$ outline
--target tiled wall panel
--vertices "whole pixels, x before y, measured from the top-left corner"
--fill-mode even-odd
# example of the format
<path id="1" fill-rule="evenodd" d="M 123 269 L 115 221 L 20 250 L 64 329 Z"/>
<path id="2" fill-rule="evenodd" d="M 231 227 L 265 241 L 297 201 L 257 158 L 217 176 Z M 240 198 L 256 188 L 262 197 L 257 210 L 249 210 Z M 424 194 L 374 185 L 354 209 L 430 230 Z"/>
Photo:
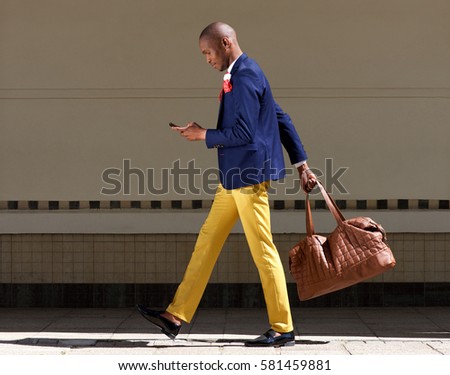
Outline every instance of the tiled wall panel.
<path id="1" fill-rule="evenodd" d="M 50 234 L 6 234 L 0 236 L 0 283 L 44 283 L 125 284 L 129 283 L 148 284 L 167 284 L 180 282 L 195 244 L 196 236 L 191 234 L 153 234 L 149 235 L 117 234 L 78 235 Z M 388 240 L 397 261 L 396 268 L 373 279 L 372 282 L 402 282 L 406 283 L 423 282 L 450 282 L 450 233 L 394 233 L 388 235 Z M 258 283 L 259 279 L 257 271 L 250 255 L 244 234 L 231 234 L 225 245 L 210 279 L 210 283 Z M 304 234 L 275 234 L 274 238 L 285 267 L 288 282 L 293 281 L 288 272 L 288 251 Z"/>

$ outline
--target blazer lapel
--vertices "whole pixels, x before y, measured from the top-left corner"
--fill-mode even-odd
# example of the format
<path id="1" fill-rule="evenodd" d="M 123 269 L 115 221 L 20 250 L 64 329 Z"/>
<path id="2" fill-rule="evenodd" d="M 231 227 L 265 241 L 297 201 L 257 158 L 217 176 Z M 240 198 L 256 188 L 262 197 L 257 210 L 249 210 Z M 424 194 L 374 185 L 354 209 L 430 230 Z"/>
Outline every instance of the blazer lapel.
<path id="1" fill-rule="evenodd" d="M 231 79 L 233 79 L 233 74 L 235 74 L 237 70 L 238 70 L 241 63 L 249 57 L 244 53 L 237 59 L 237 60 L 233 66 L 233 67 L 230 73 L 231 75 Z M 222 96 L 222 100 L 220 102 L 219 113 L 218 115 L 217 128 L 220 129 L 222 124 L 224 108 L 224 99 Z"/>

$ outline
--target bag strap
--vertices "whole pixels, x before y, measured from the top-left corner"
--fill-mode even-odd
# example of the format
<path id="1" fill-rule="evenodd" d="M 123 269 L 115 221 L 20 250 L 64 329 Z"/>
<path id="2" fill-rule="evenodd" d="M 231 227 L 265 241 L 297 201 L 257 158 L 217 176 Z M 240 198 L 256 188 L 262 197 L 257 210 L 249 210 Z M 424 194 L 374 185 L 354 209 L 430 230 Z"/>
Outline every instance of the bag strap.
<path id="1" fill-rule="evenodd" d="M 336 221 L 339 226 L 344 220 L 345 222 L 345 218 L 334 200 L 319 181 L 318 182 L 317 186 L 318 185 L 327 205 L 328 208 L 335 218 Z"/>
<path id="2" fill-rule="evenodd" d="M 306 229 L 307 235 L 308 237 L 312 237 L 315 234 L 313 221 L 312 218 L 310 203 L 309 196 L 309 192 L 306 197 L 306 203 L 305 207 L 306 213 Z"/>
<path id="3" fill-rule="evenodd" d="M 345 218 L 341 212 L 337 205 L 333 199 L 320 182 L 321 181 L 317 181 L 317 184 L 326 203 L 328 208 L 333 215 L 338 225 L 345 221 Z M 306 228 L 307 236 L 311 237 L 315 234 L 310 203 L 309 192 L 306 197 L 306 203 L 305 207 L 306 213 Z"/>

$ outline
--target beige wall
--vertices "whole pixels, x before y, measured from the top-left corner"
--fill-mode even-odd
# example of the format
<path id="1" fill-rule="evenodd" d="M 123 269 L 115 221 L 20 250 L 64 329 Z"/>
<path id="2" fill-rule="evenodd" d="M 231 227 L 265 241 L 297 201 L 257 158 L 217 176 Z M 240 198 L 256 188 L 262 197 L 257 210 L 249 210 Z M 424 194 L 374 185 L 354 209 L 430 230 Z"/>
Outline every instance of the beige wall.
<path id="1" fill-rule="evenodd" d="M 173 192 L 161 197 L 138 195 L 135 188 L 130 196 L 105 197 L 99 193 L 103 185 L 100 174 L 107 167 L 121 167 L 123 159 L 130 159 L 134 168 L 168 168 L 179 157 L 184 164 L 193 158 L 202 169 L 216 166 L 215 153 L 198 144 L 188 144 L 169 131 L 167 123 L 194 120 L 208 127 L 214 127 L 217 115 L 217 90 L 222 76 L 206 65 L 197 47 L 197 37 L 203 26 L 217 19 L 227 21 L 237 29 L 243 49 L 258 61 L 270 79 L 276 97 L 295 122 L 309 153 L 311 166 L 324 169 L 326 158 L 333 158 L 335 168 L 350 167 L 341 180 L 350 193 L 344 199 L 449 199 L 450 185 L 449 150 L 450 124 L 450 2 L 446 0 L 348 0 L 282 1 L 230 0 L 224 6 L 212 1 L 142 0 L 0 0 L 0 200 L 206 199 L 205 194 L 198 197 L 180 196 Z"/>
<path id="2" fill-rule="evenodd" d="M 203 171 L 216 166 L 216 154 L 203 145 L 186 143 L 168 129 L 167 123 L 194 120 L 207 127 L 215 127 L 221 75 L 207 66 L 197 47 L 197 35 L 206 24 L 221 19 L 236 27 L 242 48 L 259 62 L 269 78 L 276 98 L 294 120 L 309 154 L 311 166 L 331 175 L 341 168 L 349 168 L 340 180 L 349 193 L 343 196 L 334 188 L 334 196 L 347 202 L 346 217 L 369 216 L 380 222 L 389 233 L 389 240 L 398 263 L 395 269 L 377 278 L 375 282 L 449 282 L 450 259 L 449 210 L 445 208 L 450 198 L 450 47 L 450 0 L 229 0 L 224 3 L 207 0 L 0 0 L 0 283 L 179 283 L 199 228 L 211 203 L 211 195 L 178 195 L 173 189 L 163 196 L 139 195 L 134 175 L 129 195 L 102 196 L 102 172 L 109 167 L 121 168 L 124 159 L 130 160 L 133 168 L 162 170 L 179 158 L 184 168 L 191 159 Z M 210 281 L 218 283 L 250 283 L 259 281 L 239 225 L 228 240 Z M 284 262 L 305 227 L 303 209 L 293 209 L 295 200 L 302 200 L 304 195 L 286 196 L 281 188 L 272 198 L 286 201 L 286 210 L 272 210 L 273 233 Z M 319 209 L 313 213 L 318 233 L 333 229 L 333 217 Z M 143 201 L 142 209 L 129 212 L 132 200 Z M 59 212 L 48 211 L 48 201 L 59 201 Z M 193 211 L 189 200 L 202 200 L 202 209 Z M 388 210 L 377 209 L 377 200 L 388 200 Z M 89 209 L 90 201 L 101 200 L 101 210 Z M 183 200 L 183 209 L 170 209 L 172 201 Z M 121 209 L 111 210 L 109 201 L 122 201 Z M 409 201 L 408 209 L 398 209 L 398 199 Z M 150 209 L 152 200 L 162 200 L 161 209 Z M 39 201 L 39 210 L 29 210 L 29 201 Z M 80 209 L 68 210 L 70 201 L 79 201 Z M 326 159 L 333 159 L 333 170 L 325 171 Z M 358 209 L 357 200 L 367 201 L 367 209 Z M 18 209 L 12 209 L 7 201 L 14 201 Z"/>

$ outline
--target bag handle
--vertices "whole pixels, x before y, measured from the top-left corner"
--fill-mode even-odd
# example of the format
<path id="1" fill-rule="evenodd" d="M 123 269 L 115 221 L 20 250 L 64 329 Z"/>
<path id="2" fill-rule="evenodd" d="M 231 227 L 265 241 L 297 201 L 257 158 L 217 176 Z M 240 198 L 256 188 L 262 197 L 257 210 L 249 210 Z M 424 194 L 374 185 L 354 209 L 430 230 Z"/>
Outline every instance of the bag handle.
<path id="1" fill-rule="evenodd" d="M 309 192 L 306 197 L 306 203 L 305 207 L 306 211 L 306 229 L 307 235 L 308 237 L 312 237 L 315 233 L 314 228 L 314 223 L 313 225 L 311 210 L 309 196 Z"/>
<path id="2" fill-rule="evenodd" d="M 326 190 L 320 182 L 318 182 L 318 185 L 324 198 L 328 208 L 335 218 L 338 225 L 340 225 L 344 220 L 345 222 L 345 218 L 334 200 L 331 196 Z"/>
<path id="3" fill-rule="evenodd" d="M 343 215 L 337 205 L 333 199 L 323 186 L 320 181 L 317 181 L 317 184 L 326 203 L 328 208 L 333 215 L 338 225 L 340 225 L 346 219 Z M 310 204 L 309 194 L 308 192 L 306 199 L 306 226 L 307 236 L 312 237 L 315 233 Z"/>

